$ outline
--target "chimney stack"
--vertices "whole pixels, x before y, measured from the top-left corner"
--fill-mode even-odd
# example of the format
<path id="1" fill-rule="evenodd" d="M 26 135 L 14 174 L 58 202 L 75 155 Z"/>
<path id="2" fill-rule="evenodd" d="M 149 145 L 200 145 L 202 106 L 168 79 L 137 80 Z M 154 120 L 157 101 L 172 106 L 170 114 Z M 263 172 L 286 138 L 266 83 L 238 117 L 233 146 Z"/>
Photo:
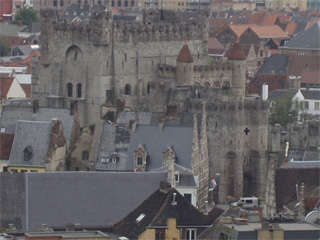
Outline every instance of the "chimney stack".
<path id="1" fill-rule="evenodd" d="M 262 100 L 267 100 L 268 98 L 268 86 L 265 82 L 262 87 Z"/>

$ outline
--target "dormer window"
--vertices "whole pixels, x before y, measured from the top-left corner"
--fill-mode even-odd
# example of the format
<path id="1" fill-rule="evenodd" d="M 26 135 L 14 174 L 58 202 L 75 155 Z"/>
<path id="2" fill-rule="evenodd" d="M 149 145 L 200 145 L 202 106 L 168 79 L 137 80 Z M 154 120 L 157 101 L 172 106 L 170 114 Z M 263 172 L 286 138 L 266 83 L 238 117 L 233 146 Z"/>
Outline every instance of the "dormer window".
<path id="1" fill-rule="evenodd" d="M 32 154 L 33 150 L 31 146 L 30 145 L 28 146 L 24 149 L 24 161 L 28 161 L 31 160 L 32 156 Z"/>
<path id="2" fill-rule="evenodd" d="M 177 174 L 176 172 L 175 177 L 175 182 L 179 182 L 180 177 L 178 172 Z"/>
<path id="3" fill-rule="evenodd" d="M 113 153 L 110 158 L 113 164 L 116 164 L 119 160 L 119 156 L 115 153 Z"/>
<path id="4" fill-rule="evenodd" d="M 143 163 L 143 158 L 141 157 L 137 157 L 137 165 L 141 166 Z"/>

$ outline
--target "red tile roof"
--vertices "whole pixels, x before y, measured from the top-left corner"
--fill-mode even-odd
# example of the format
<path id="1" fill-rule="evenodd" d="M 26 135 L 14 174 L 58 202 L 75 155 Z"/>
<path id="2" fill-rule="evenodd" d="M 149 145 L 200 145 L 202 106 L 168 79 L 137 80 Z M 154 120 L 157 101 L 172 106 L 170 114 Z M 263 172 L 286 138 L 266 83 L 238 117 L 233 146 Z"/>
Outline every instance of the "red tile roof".
<path id="1" fill-rule="evenodd" d="M 311 71 L 315 71 L 319 70 L 320 62 L 320 56 L 305 56 L 293 55 L 290 61 L 288 69 L 288 75 L 291 76 L 302 76 L 303 71 L 307 69 Z"/>
<path id="2" fill-rule="evenodd" d="M 14 134 L 12 133 L 0 133 L 0 160 L 9 160 L 11 150 L 13 142 L 14 136 Z"/>
<path id="3" fill-rule="evenodd" d="M 228 55 L 228 59 L 231 60 L 245 60 L 246 58 L 246 56 L 239 43 L 235 43 L 230 52 Z"/>
<path id="4" fill-rule="evenodd" d="M 264 19 L 266 13 L 264 12 L 256 12 L 255 14 L 250 17 L 249 24 L 254 24 L 261 25 Z"/>
<path id="5" fill-rule="evenodd" d="M 251 26 L 250 28 L 257 34 L 259 38 L 267 38 L 284 37 L 288 37 L 286 33 L 277 25 L 272 25 L 274 26 Z"/>
<path id="6" fill-rule="evenodd" d="M 208 47 L 209 51 L 211 49 L 224 49 L 224 48 L 219 41 L 215 38 L 208 38 Z"/>
<path id="7" fill-rule="evenodd" d="M 261 25 L 262 26 L 266 26 L 275 25 L 276 22 L 278 18 L 278 15 L 272 14 L 274 15 L 267 15 L 263 21 Z"/>
<path id="8" fill-rule="evenodd" d="M 3 100 L 7 100 L 7 94 L 11 86 L 14 79 L 13 77 L 5 77 L 1 76 L 0 79 L 0 90 L 1 94 L 0 99 Z"/>
<path id="9" fill-rule="evenodd" d="M 249 83 L 249 92 L 254 94 L 258 94 L 261 95 L 262 91 L 262 86 L 263 84 L 267 84 L 268 86 L 268 91 L 270 92 L 277 89 L 284 89 L 286 86 L 287 79 L 287 75 L 274 75 L 271 74 L 267 75 L 256 75 Z"/>
<path id="10" fill-rule="evenodd" d="M 176 61 L 179 62 L 193 62 L 193 59 L 188 46 L 187 43 L 182 47 L 182 48 L 178 56 Z"/>
<path id="11" fill-rule="evenodd" d="M 26 98 L 31 98 L 31 84 L 20 84 L 24 91 L 26 95 Z"/>
<path id="12" fill-rule="evenodd" d="M 319 84 L 320 86 L 320 69 L 318 69 L 313 71 L 307 70 L 303 70 L 302 75 L 300 81 L 301 83 L 312 84 Z"/>
<path id="13" fill-rule="evenodd" d="M 229 26 L 232 31 L 239 37 L 251 26 L 257 26 L 254 24 L 244 24 L 234 25 L 230 24 Z"/>
<path id="14" fill-rule="evenodd" d="M 287 35 L 292 36 L 293 36 L 298 25 L 297 23 L 291 22 L 287 24 L 285 31 L 287 34 Z"/>

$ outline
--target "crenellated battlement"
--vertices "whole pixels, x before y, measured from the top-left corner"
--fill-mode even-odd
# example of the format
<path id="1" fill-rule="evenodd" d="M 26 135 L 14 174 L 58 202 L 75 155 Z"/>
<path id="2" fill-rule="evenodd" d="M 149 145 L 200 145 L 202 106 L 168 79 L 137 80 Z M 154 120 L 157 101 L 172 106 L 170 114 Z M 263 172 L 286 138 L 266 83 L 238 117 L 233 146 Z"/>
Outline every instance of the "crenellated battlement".
<path id="1" fill-rule="evenodd" d="M 50 37 L 57 39 L 66 39 L 88 41 L 95 44 L 110 44 L 110 40 L 112 37 L 118 42 L 127 43 L 146 42 L 169 41 L 182 41 L 186 38 L 191 39 L 189 40 L 199 39 L 207 41 L 208 35 L 208 25 L 207 18 L 200 16 L 194 19 L 190 19 L 185 22 L 180 21 L 172 12 L 165 12 L 161 18 L 158 11 L 152 10 L 148 10 L 144 15 L 144 20 L 141 22 L 134 22 L 114 21 L 111 11 L 105 12 L 98 12 L 92 11 L 89 19 L 82 20 L 75 18 L 71 21 L 59 16 L 55 10 L 46 9 L 41 11 L 41 19 L 43 27 L 43 31 L 47 33 L 52 32 Z"/>

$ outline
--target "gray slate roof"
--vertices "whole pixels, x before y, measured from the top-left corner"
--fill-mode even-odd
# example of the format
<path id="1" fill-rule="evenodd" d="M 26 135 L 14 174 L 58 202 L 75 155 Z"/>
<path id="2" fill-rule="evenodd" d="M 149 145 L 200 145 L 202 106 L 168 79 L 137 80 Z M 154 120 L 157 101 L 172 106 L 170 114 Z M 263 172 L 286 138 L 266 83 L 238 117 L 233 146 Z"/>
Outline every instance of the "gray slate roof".
<path id="1" fill-rule="evenodd" d="M 257 73 L 258 75 L 261 74 L 271 74 L 273 70 L 275 75 L 279 75 L 287 74 L 287 55 L 285 54 L 272 54 L 261 67 Z"/>
<path id="2" fill-rule="evenodd" d="M 41 23 L 39 22 L 37 23 L 32 23 L 30 24 L 26 27 L 19 32 L 35 33 L 40 32 L 41 30 Z"/>
<path id="3" fill-rule="evenodd" d="M 298 35 L 290 40 L 287 44 L 279 48 L 298 49 L 317 50 L 319 51 L 320 47 L 320 21 L 319 21 L 314 24 L 308 29 L 302 32 Z"/>
<path id="4" fill-rule="evenodd" d="M 126 165 L 127 170 L 134 170 L 134 152 L 137 148 L 140 143 L 145 144 L 148 150 L 149 156 L 149 160 L 147 164 L 147 171 L 153 170 L 162 166 L 162 152 L 166 149 L 168 145 L 173 146 L 177 155 L 177 163 L 183 167 L 190 168 L 191 166 L 192 139 L 193 135 L 193 127 L 169 126 L 164 126 L 163 130 L 159 131 L 158 125 L 138 125 L 136 131 L 132 133 L 128 150 L 128 159 Z"/>
<path id="5" fill-rule="evenodd" d="M 315 91 L 307 90 L 301 90 L 302 95 L 303 95 L 306 100 L 309 99 L 316 100 L 320 100 L 320 91 L 316 91 L 315 89 Z"/>
<path id="6" fill-rule="evenodd" d="M 299 161 L 320 161 L 320 152 L 316 151 L 302 150 L 290 150 L 288 156 L 288 160 Z"/>
<path id="7" fill-rule="evenodd" d="M 187 186 L 188 187 L 192 186 L 196 187 L 197 185 L 195 181 L 194 176 L 192 170 L 181 166 L 181 165 L 175 163 L 174 165 L 174 169 L 175 173 L 179 172 L 179 182 L 176 183 L 176 186 L 179 187 Z M 167 172 L 168 170 L 168 166 L 164 166 L 162 167 L 161 167 L 152 171 L 153 172 L 163 172 L 163 171 Z"/>
<path id="8" fill-rule="evenodd" d="M 45 167 L 45 161 L 48 148 L 50 140 L 51 126 L 51 122 L 45 122 L 23 121 L 18 121 L 16 129 L 12 148 L 8 164 L 10 166 L 24 166 Z M 24 161 L 24 151 L 27 146 L 31 146 L 32 150 L 32 158 L 28 161 Z"/>
<path id="9" fill-rule="evenodd" d="M 278 99 L 284 99 L 288 96 L 290 96 L 294 97 L 294 95 L 299 91 L 295 89 L 278 89 L 273 91 L 268 94 L 268 100 L 273 101 L 277 100 Z"/>
<path id="10" fill-rule="evenodd" d="M 10 132 L 15 133 L 16 124 L 18 120 L 39 121 L 51 121 L 54 117 L 62 121 L 64 134 L 67 141 L 69 142 L 71 137 L 73 123 L 75 117 L 70 115 L 70 111 L 67 109 L 60 109 L 40 108 L 36 114 L 33 114 L 33 107 L 23 107 L 3 106 L 0 122 L 0 127 L 6 128 L 6 132 Z"/>
<path id="11" fill-rule="evenodd" d="M 6 22 L 7 23 L 0 23 L 0 34 L 3 36 L 9 36 L 18 37 L 18 32 L 26 27 L 24 26 L 19 26 L 15 24 L 10 24 Z"/>
<path id="12" fill-rule="evenodd" d="M 2 192 L 2 197 L 0 203 L 0 222 L 4 224 L 10 222 L 21 222 L 22 226 L 22 230 L 37 231 L 42 228 L 41 224 L 45 223 L 50 227 L 54 226 L 59 227 L 63 227 L 69 223 L 78 223 L 82 226 L 90 227 L 97 226 L 107 226 L 118 222 L 136 208 L 146 199 L 159 188 L 161 181 L 166 181 L 166 173 L 124 173 L 94 172 L 55 172 L 53 173 L 36 173 L 12 174 L 0 173 L 0 185 Z"/>

